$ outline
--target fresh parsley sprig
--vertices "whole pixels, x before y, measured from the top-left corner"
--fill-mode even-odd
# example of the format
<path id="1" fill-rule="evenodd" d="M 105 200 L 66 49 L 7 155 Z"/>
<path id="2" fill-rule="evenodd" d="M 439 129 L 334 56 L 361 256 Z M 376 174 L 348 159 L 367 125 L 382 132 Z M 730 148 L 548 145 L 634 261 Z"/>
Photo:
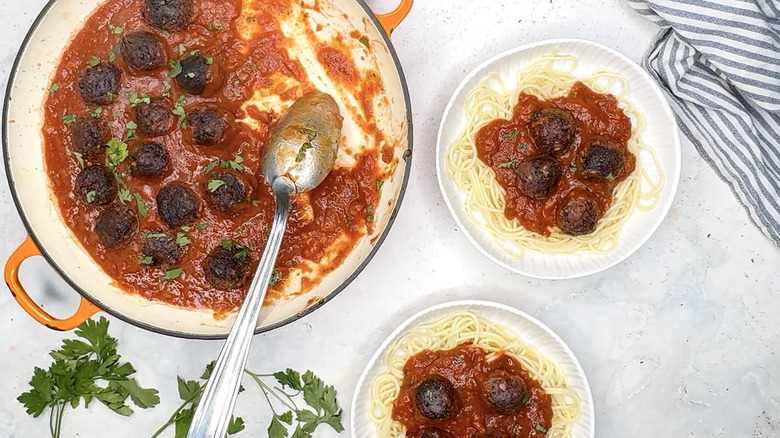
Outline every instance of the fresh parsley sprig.
<path id="1" fill-rule="evenodd" d="M 17 400 L 25 406 L 26 412 L 34 417 L 41 415 L 50 407 L 50 431 L 52 438 L 60 438 L 64 413 L 68 406 L 75 408 L 79 406 L 82 400 L 86 408 L 94 400 L 98 400 L 114 412 L 124 416 L 130 416 L 134 411 L 127 402 L 128 397 L 135 406 L 143 409 L 156 406 L 160 400 L 156 389 L 142 388 L 132 376 L 136 371 L 130 363 L 121 363 L 121 357 L 117 351 L 117 340 L 108 334 L 109 321 L 104 316 L 96 321 L 91 319 L 80 325 L 74 334 L 82 339 L 65 339 L 60 349 L 50 353 L 54 361 L 47 370 L 36 367 L 30 382 L 31 390 L 20 395 Z"/>

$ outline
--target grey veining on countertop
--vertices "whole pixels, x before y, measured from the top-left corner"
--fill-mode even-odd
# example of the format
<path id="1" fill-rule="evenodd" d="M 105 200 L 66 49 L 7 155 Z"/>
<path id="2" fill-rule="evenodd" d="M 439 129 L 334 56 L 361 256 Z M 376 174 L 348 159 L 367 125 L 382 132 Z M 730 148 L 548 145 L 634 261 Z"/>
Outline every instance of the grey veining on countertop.
<path id="1" fill-rule="evenodd" d="M 505 271 L 482 257 L 456 228 L 440 196 L 434 168 L 434 146 L 440 116 L 453 91 L 466 73 L 490 56 L 524 43 L 554 37 L 579 37 L 601 42 L 639 60 L 657 29 L 618 0 L 482 1 L 464 0 L 435 1 L 418 0 L 411 14 L 392 36 L 412 93 L 415 135 L 413 168 L 406 199 L 390 236 L 363 274 L 331 303 L 300 321 L 255 339 L 249 368 L 270 372 L 289 367 L 313 370 L 338 389 L 341 405 L 348 410 L 354 386 L 371 353 L 402 320 L 426 306 L 454 299 L 481 298 L 502 302 L 531 313 L 555 330 L 570 346 L 583 365 L 594 392 L 598 437 L 780 437 L 780 356 L 774 353 L 780 344 L 780 252 L 749 221 L 730 192 L 687 142 L 683 142 L 683 168 L 680 189 L 670 215 L 650 241 L 627 261 L 603 273 L 579 280 L 554 282 L 531 280 Z M 128 438 L 149 437 L 177 407 L 176 374 L 194 379 L 219 350 L 221 342 L 181 340 L 156 335 L 112 319 L 111 333 L 120 339 L 120 352 L 136 366 L 140 383 L 161 389 L 162 405 L 125 419 L 98 405 L 66 413 L 63 436 Z M 3 285 L 0 296 L 0 438 L 47 437 L 47 420 L 29 418 L 15 398 L 26 389 L 33 367 L 49 365 L 48 351 L 58 345 L 64 334 L 48 330 L 24 314 Z M 0 21 L 5 27 L 0 45 L 0 85 L 3 91 L 18 47 L 45 0 L 0 0 Z M 56 315 L 74 311 L 78 296 L 39 258 L 26 262 L 22 276 L 34 296 Z M 26 235 L 12 202 L 4 170 L 0 187 L 0 260 L 4 263 L 11 252 Z M 247 431 L 237 436 L 264 437 L 270 413 L 253 387 L 240 397 L 237 412 L 247 420 Z M 390 0 L 373 0 L 370 5 L 387 11 L 396 4 Z M 333 431 L 322 431 L 320 437 L 338 437 Z"/>

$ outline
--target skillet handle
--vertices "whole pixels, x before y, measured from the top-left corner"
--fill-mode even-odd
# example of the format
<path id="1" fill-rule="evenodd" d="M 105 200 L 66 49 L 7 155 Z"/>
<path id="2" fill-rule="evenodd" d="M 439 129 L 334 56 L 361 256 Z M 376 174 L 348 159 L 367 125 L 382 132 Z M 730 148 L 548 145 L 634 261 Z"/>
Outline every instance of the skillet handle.
<path id="1" fill-rule="evenodd" d="M 42 309 L 26 292 L 19 279 L 19 269 L 24 261 L 31 257 L 42 254 L 29 235 L 24 242 L 12 253 L 5 266 L 5 280 L 13 296 L 23 309 L 38 322 L 52 329 L 63 331 L 71 330 L 77 327 L 96 313 L 101 310 L 82 296 L 79 307 L 75 314 L 65 319 L 59 319 L 52 316 Z"/>
<path id="2" fill-rule="evenodd" d="M 376 17 L 389 37 L 395 29 L 406 17 L 412 8 L 413 0 L 401 0 L 400 5 L 393 11 L 386 14 L 377 14 Z"/>

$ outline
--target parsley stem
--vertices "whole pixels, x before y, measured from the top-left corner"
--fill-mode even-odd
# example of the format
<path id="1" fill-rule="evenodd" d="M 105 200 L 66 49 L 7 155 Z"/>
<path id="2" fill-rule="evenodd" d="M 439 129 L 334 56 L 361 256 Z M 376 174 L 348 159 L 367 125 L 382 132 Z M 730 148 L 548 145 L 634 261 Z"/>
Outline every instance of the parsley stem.
<path id="1" fill-rule="evenodd" d="M 167 422 L 156 431 L 150 438 L 156 438 L 160 436 L 168 427 L 172 425 L 176 422 L 181 411 L 189 404 L 193 403 L 195 399 L 199 398 L 203 392 L 203 388 L 201 387 L 191 396 L 180 405 L 169 418 Z"/>
<path id="2" fill-rule="evenodd" d="M 290 404 L 282 398 L 270 387 L 263 382 L 260 378 L 260 376 L 246 369 L 245 368 L 245 372 L 253 378 L 265 393 L 266 390 L 278 400 L 286 407 L 289 409 L 297 412 L 298 408 L 292 400 L 289 400 Z M 271 404 L 270 399 L 269 400 L 269 404 Z M 271 406 L 271 407 L 273 411 L 273 406 Z"/>

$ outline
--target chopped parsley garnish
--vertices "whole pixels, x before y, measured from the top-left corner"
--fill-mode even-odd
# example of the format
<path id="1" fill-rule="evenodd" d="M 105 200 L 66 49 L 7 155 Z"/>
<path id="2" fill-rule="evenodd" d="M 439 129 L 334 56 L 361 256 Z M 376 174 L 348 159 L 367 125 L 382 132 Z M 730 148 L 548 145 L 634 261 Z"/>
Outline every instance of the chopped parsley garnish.
<path id="1" fill-rule="evenodd" d="M 516 167 L 516 163 L 514 160 L 510 160 L 499 164 L 498 167 L 501 168 L 508 168 L 514 170 Z"/>
<path id="2" fill-rule="evenodd" d="M 179 117 L 179 123 L 182 128 L 186 128 L 188 126 L 187 119 L 187 115 L 184 107 L 186 104 L 186 97 L 180 96 L 178 99 L 176 104 L 172 112 L 175 115 Z"/>
<path id="3" fill-rule="evenodd" d="M 82 169 L 84 166 L 84 161 L 83 156 L 81 153 L 74 151 L 71 152 L 80 168 L 81 167 Z"/>
<path id="4" fill-rule="evenodd" d="M 234 259 L 241 260 L 247 257 L 249 253 L 249 252 L 248 248 L 240 245 L 235 245 L 235 248 L 237 251 L 233 256 Z"/>
<path id="5" fill-rule="evenodd" d="M 120 52 L 120 47 L 119 45 L 115 45 L 110 52 L 109 55 L 108 60 L 109 58 L 109 62 L 113 62 L 119 54 Z"/>
<path id="6" fill-rule="evenodd" d="M 200 223 L 196 226 L 201 230 L 205 230 L 210 225 L 207 223 Z"/>
<path id="7" fill-rule="evenodd" d="M 128 148 L 126 143 L 116 138 L 112 138 L 107 144 L 106 155 L 107 153 L 107 159 L 106 163 L 107 167 L 114 169 L 125 160 L 128 156 Z"/>
<path id="8" fill-rule="evenodd" d="M 100 58 L 95 55 L 93 55 L 87 62 L 88 65 L 93 67 L 98 65 L 101 61 Z"/>
<path id="9" fill-rule="evenodd" d="M 519 145 L 518 143 L 518 147 L 523 150 L 528 150 L 529 148 L 529 146 L 528 145 L 524 143 L 520 143 Z"/>
<path id="10" fill-rule="evenodd" d="M 523 398 L 522 401 L 522 405 L 524 406 L 529 404 L 530 402 L 530 395 L 527 393 L 526 393 Z"/>
<path id="11" fill-rule="evenodd" d="M 364 35 L 359 40 L 359 42 L 365 46 L 366 48 L 370 49 L 370 45 L 368 37 Z"/>
<path id="12" fill-rule="evenodd" d="M 369 204 L 365 209 L 367 213 L 373 213 L 375 209 L 374 204 Z"/>
<path id="13" fill-rule="evenodd" d="M 577 170 L 578 169 L 576 163 L 573 161 L 572 161 L 569 166 L 569 169 L 570 173 L 575 173 Z"/>
<path id="14" fill-rule="evenodd" d="M 128 101 L 132 107 L 136 107 L 138 105 L 142 103 L 149 104 L 151 103 L 151 98 L 148 94 L 144 93 L 133 92 L 127 95 Z"/>
<path id="15" fill-rule="evenodd" d="M 300 132 L 306 135 L 308 140 L 312 141 L 316 139 L 318 135 L 317 131 L 305 128 L 303 128 Z"/>
<path id="16" fill-rule="evenodd" d="M 167 234 L 160 232 L 150 232 L 143 234 L 143 237 L 147 239 L 155 239 L 166 238 Z"/>
<path id="17" fill-rule="evenodd" d="M 137 127 L 137 123 L 131 120 L 127 122 L 126 126 L 127 132 L 126 130 L 125 140 L 130 140 L 135 138 L 135 133 L 138 126 Z"/>
<path id="18" fill-rule="evenodd" d="M 99 106 L 95 108 L 91 114 L 92 117 L 96 119 L 99 119 L 101 116 L 103 112 L 103 108 L 100 106 Z"/>
<path id="19" fill-rule="evenodd" d="M 173 78 L 177 77 L 182 72 L 182 68 L 181 63 L 179 60 L 171 60 L 169 63 L 169 70 L 168 75 Z"/>
<path id="20" fill-rule="evenodd" d="M 170 280 L 175 279 L 181 276 L 182 272 L 182 268 L 177 268 L 170 270 L 166 271 L 163 277 L 164 280 Z"/>
<path id="21" fill-rule="evenodd" d="M 53 83 L 48 89 L 48 91 L 51 95 L 52 94 L 59 90 L 60 87 L 59 86 L 57 83 Z"/>
<path id="22" fill-rule="evenodd" d="M 76 118 L 77 117 L 73 114 L 64 114 L 62 118 L 63 122 L 67 125 L 71 124 L 71 123 L 75 122 Z"/>
<path id="23" fill-rule="evenodd" d="M 175 243 L 181 247 L 185 247 L 191 243 L 191 241 L 184 233 L 180 232 L 176 234 Z"/>
<path id="24" fill-rule="evenodd" d="M 121 203 L 130 202 L 133 198 L 133 196 L 127 187 L 121 187 L 118 191 L 118 197 Z"/>
<path id="25" fill-rule="evenodd" d="M 244 168 L 241 164 L 245 161 L 241 155 L 236 155 L 233 160 L 221 160 L 219 165 L 223 168 L 234 170 L 239 172 L 243 172 Z"/>
<path id="26" fill-rule="evenodd" d="M 123 31 L 123 27 L 112 24 L 108 24 L 108 27 L 110 31 L 114 34 L 121 34 Z"/>
<path id="27" fill-rule="evenodd" d="M 547 433 L 548 431 L 549 430 L 540 424 L 537 424 L 535 427 L 536 430 L 543 433 Z"/>
<path id="28" fill-rule="evenodd" d="M 142 254 L 142 259 L 141 257 L 140 263 L 143 265 L 151 265 L 153 264 L 153 260 L 152 256 Z"/>
<path id="29" fill-rule="evenodd" d="M 179 44 L 177 47 L 178 54 L 181 55 L 185 53 L 186 51 L 186 46 L 183 44 Z"/>
<path id="30" fill-rule="evenodd" d="M 208 182 L 207 186 L 208 190 L 212 193 L 216 192 L 219 188 L 227 184 L 226 183 L 226 182 L 222 180 L 217 179 L 213 179 Z"/>
<path id="31" fill-rule="evenodd" d="M 381 190 L 384 184 L 384 181 L 382 180 L 378 180 L 375 182 L 376 188 L 376 190 Z"/>
<path id="32" fill-rule="evenodd" d="M 85 194 L 85 198 L 87 203 L 91 203 L 95 201 L 96 197 L 96 191 L 92 190 L 90 191 L 89 191 Z"/>
<path id="33" fill-rule="evenodd" d="M 506 134 L 502 135 L 501 139 L 504 141 L 507 141 L 513 139 L 518 136 L 520 132 L 518 129 L 514 129 L 514 130 Z"/>
<path id="34" fill-rule="evenodd" d="M 134 195 L 139 214 L 143 217 L 146 218 L 148 215 L 148 210 L 146 205 L 141 197 L 138 193 L 134 193 Z"/>
<path id="35" fill-rule="evenodd" d="M 221 247 L 227 250 L 231 250 L 233 249 L 235 245 L 233 241 L 229 239 L 227 239 L 220 242 Z"/>
<path id="36" fill-rule="evenodd" d="M 282 275 L 280 271 L 275 269 L 272 273 L 270 278 L 269 281 L 269 286 L 273 286 L 282 280 Z"/>
<path id="37" fill-rule="evenodd" d="M 213 64 L 214 59 L 212 58 L 214 57 L 207 57 L 206 59 L 206 63 L 209 65 Z"/>
<path id="38" fill-rule="evenodd" d="M 365 220 L 368 222 L 373 222 L 374 220 L 374 216 L 373 214 L 371 215 L 366 216 Z"/>
<path id="39" fill-rule="evenodd" d="M 214 170 L 220 163 L 218 160 L 213 160 L 215 161 L 210 162 L 203 171 L 204 174 L 208 174 Z"/>
<path id="40" fill-rule="evenodd" d="M 405 150 L 402 156 L 402 158 L 406 161 L 412 155 L 412 151 L 410 149 L 406 149 L 408 150 Z"/>
<path id="41" fill-rule="evenodd" d="M 186 77 L 191 79 L 195 77 L 197 75 L 193 72 L 189 72 L 185 74 Z"/>
<path id="42" fill-rule="evenodd" d="M 191 231 L 191 228 L 192 227 L 184 225 L 186 226 L 181 226 L 180 228 L 183 232 L 187 232 Z"/>
<path id="43" fill-rule="evenodd" d="M 615 178 L 615 176 L 610 171 L 610 173 L 606 175 L 606 179 L 609 181 L 613 181 Z"/>
<path id="44" fill-rule="evenodd" d="M 313 146 L 311 142 L 307 142 L 303 144 L 299 150 L 295 160 L 296 162 L 300 162 L 304 160 L 306 156 L 306 151 L 313 148 Z"/>

